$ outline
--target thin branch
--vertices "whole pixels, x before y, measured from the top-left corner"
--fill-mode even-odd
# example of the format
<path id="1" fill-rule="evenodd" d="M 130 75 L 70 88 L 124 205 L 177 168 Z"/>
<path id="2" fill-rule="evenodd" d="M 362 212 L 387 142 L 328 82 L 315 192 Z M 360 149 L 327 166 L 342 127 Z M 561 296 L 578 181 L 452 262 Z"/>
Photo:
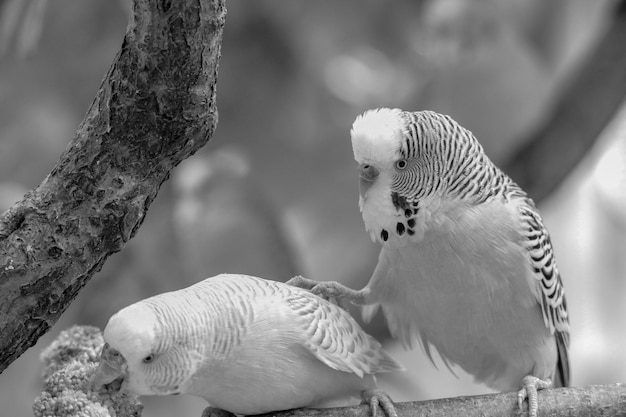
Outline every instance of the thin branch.
<path id="1" fill-rule="evenodd" d="M 621 0 L 608 30 L 566 88 L 556 104 L 550 116 L 545 118 L 545 123 L 537 130 L 523 147 L 503 166 L 503 170 L 514 180 L 537 202 L 550 195 L 585 156 L 601 132 L 618 110 L 626 96 L 626 54 L 623 49 L 626 44 L 626 0 Z"/>
<path id="2" fill-rule="evenodd" d="M 539 391 L 539 416 L 567 417 L 600 416 L 621 416 L 626 415 L 626 384 L 608 385 L 550 389 Z M 520 413 L 517 404 L 517 393 L 495 394 L 449 398 L 417 402 L 407 402 L 395 404 L 399 417 L 416 417 L 420 416 L 437 417 L 459 416 L 470 417 L 520 417 Z M 347 407 L 322 409 L 300 409 L 264 414 L 265 417 L 371 417 L 369 406 L 363 405 Z M 212 415 L 211 410 L 207 409 L 201 417 L 208 417 Z"/>
<path id="3" fill-rule="evenodd" d="M 174 167 L 205 144 L 214 132 L 217 121 L 215 91 L 225 9 L 224 0 L 181 0 L 175 1 L 135 0 L 128 30 L 122 45 L 77 133 L 51 172 L 40 185 L 0 217 L 0 373 L 53 325 L 92 275 L 100 269 L 108 256 L 122 249 L 140 227 L 151 203 Z"/>

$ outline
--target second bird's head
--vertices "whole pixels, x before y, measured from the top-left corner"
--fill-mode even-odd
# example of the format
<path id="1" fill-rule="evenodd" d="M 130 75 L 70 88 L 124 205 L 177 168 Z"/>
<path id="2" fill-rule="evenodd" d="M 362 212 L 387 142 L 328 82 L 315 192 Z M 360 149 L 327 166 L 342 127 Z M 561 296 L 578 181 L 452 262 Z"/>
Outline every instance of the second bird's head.
<path id="1" fill-rule="evenodd" d="M 121 389 L 125 389 L 138 395 L 168 395 L 180 392 L 181 386 L 188 378 L 188 372 L 173 365 L 178 358 L 180 349 L 176 346 L 169 342 L 170 338 L 164 337 L 164 330 L 156 313 L 150 306 L 140 302 L 124 308 L 111 317 L 104 331 L 105 344 L 102 350 L 99 366 L 94 377 L 94 383 L 97 388 L 115 381 L 121 381 Z"/>

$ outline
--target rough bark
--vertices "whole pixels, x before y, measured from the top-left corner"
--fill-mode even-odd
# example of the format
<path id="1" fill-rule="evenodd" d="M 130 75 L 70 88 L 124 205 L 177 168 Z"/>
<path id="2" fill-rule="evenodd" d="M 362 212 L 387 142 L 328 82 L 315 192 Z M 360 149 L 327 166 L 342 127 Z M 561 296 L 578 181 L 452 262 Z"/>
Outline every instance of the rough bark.
<path id="1" fill-rule="evenodd" d="M 128 29 L 122 45 L 77 133 L 51 172 L 40 185 L 0 217 L 0 373 L 53 325 L 92 275 L 100 269 L 108 256 L 122 249 L 138 230 L 162 183 L 167 179 L 172 168 L 203 146 L 215 130 L 217 119 L 215 91 L 222 33 L 226 13 L 224 0 L 135 0 Z"/>
<path id="2" fill-rule="evenodd" d="M 571 417 L 596 416 L 621 416 L 626 415 L 626 384 L 615 384 L 611 385 L 562 388 L 539 391 L 539 401 L 538 416 L 565 416 Z M 517 403 L 517 393 L 496 394 L 439 399 L 427 401 L 396 403 L 395 406 L 399 417 L 416 417 L 420 416 L 439 417 L 457 416 L 474 417 L 518 417 L 527 413 L 520 414 Z M 372 416 L 368 406 L 362 405 L 348 407 L 321 409 L 299 409 L 265 414 L 264 417 L 367 417 Z M 213 417 L 211 410 L 207 408 L 201 417 Z"/>
<path id="3" fill-rule="evenodd" d="M 551 114 L 545 118 L 545 123 L 531 135 L 528 141 L 502 168 L 516 182 L 538 203 L 553 192 L 589 151 L 604 128 L 615 114 L 626 97 L 626 55 L 623 50 L 626 43 L 626 1 L 622 0 L 616 10 L 614 18 L 605 34 L 563 91 Z"/>

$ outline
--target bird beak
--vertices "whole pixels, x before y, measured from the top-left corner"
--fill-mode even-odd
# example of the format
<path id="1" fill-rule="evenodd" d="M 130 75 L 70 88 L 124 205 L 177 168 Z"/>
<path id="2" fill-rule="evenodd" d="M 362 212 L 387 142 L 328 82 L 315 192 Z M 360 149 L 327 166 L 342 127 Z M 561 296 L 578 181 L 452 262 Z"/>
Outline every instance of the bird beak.
<path id="1" fill-rule="evenodd" d="M 103 347 L 98 368 L 96 370 L 93 379 L 93 383 L 96 389 L 98 389 L 105 385 L 109 384 L 117 379 L 126 377 L 126 362 L 122 355 L 114 349 L 111 348 L 107 343 Z"/>
<path id="2" fill-rule="evenodd" d="M 379 175 L 379 171 L 373 165 L 367 164 L 360 164 L 358 169 L 359 173 L 360 182 L 359 183 L 359 191 L 362 198 L 364 198 L 366 194 L 369 189 L 375 182 Z"/>

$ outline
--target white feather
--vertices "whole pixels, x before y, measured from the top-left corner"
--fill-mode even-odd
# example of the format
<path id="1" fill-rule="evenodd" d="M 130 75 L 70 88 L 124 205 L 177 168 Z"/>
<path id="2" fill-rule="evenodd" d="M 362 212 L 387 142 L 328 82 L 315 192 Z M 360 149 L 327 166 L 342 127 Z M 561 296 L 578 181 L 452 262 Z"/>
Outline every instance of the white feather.
<path id="1" fill-rule="evenodd" d="M 400 140 L 403 130 L 403 121 L 401 115 L 401 111 L 397 109 L 382 108 L 380 109 L 370 110 L 357 117 L 353 124 L 351 132 L 352 144 L 355 160 L 359 163 L 372 163 L 376 165 L 387 166 L 391 166 L 392 162 L 398 157 L 398 153 Z"/>
<path id="2" fill-rule="evenodd" d="M 161 294 L 141 301 L 122 310 L 112 317 L 105 331 L 105 340 L 123 355 L 128 365 L 128 389 L 144 395 L 163 395 L 177 392 L 200 396 L 216 407 L 238 414 L 259 414 L 272 411 L 319 405 L 329 400 L 359 396 L 361 391 L 375 388 L 374 374 L 403 369 L 382 348 L 379 342 L 365 333 L 346 311 L 306 290 L 281 283 L 244 275 L 222 274 L 177 291 Z M 143 360 L 151 352 L 156 353 L 149 363 Z"/>

